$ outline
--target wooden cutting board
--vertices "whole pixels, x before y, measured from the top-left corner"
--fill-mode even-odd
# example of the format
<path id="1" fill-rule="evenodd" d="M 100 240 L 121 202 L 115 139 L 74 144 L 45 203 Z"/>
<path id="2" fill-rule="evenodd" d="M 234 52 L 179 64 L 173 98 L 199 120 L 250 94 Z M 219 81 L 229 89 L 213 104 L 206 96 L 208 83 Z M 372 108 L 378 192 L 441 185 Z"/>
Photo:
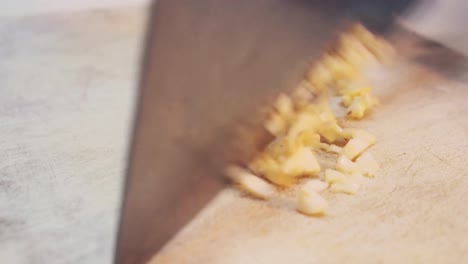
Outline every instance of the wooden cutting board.
<path id="1" fill-rule="evenodd" d="M 377 177 L 366 182 L 358 194 L 354 196 L 325 193 L 330 205 L 330 211 L 323 217 L 315 219 L 295 212 L 293 194 L 267 202 L 251 199 L 230 188 L 222 192 L 172 241 L 152 260 L 152 264 L 168 263 L 241 264 L 308 263 L 461 263 L 468 260 L 468 170 L 466 166 L 468 151 L 468 88 L 463 82 L 443 77 L 425 68 L 404 62 L 397 62 L 375 80 L 382 104 L 368 119 L 351 125 L 368 129 L 378 137 L 378 142 L 372 149 L 382 168 Z"/>

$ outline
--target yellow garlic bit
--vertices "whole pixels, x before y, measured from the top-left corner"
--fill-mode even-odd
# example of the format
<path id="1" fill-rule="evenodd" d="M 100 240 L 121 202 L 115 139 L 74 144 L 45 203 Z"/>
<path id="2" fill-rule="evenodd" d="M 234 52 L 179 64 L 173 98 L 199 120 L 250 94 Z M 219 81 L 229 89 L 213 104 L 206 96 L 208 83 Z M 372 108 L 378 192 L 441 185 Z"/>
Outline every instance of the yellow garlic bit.
<path id="1" fill-rule="evenodd" d="M 274 195 L 276 190 L 273 186 L 263 179 L 240 167 L 231 165 L 232 166 L 227 167 L 225 171 L 226 175 L 235 182 L 238 186 L 240 188 L 246 192 L 254 197 L 261 199 L 267 199 Z"/>
<path id="2" fill-rule="evenodd" d="M 343 182 L 346 180 L 347 176 L 347 175 L 343 173 L 336 170 L 330 169 L 326 169 L 325 172 L 325 182 L 331 184 Z"/>
<path id="3" fill-rule="evenodd" d="M 348 159 L 353 160 L 357 157 L 376 142 L 375 136 L 368 132 L 364 130 L 355 129 L 353 130 L 346 130 L 346 129 L 342 131 L 345 138 L 350 136 L 353 138 L 342 148 L 341 154 L 347 157 Z"/>
<path id="4" fill-rule="evenodd" d="M 354 173 L 361 173 L 361 169 L 359 165 L 354 162 L 350 160 L 347 156 L 343 155 L 339 156 L 339 157 L 337 161 L 336 168 L 339 171 L 343 173 L 351 174 Z"/>
<path id="5" fill-rule="evenodd" d="M 328 204 L 326 200 L 318 193 L 307 188 L 302 188 L 299 192 L 297 202 L 297 210 L 302 213 L 311 216 L 316 216 L 324 214 L 328 208 Z"/>
<path id="6" fill-rule="evenodd" d="M 335 193 L 342 193 L 349 194 L 353 195 L 357 193 L 360 187 L 360 184 L 356 182 L 339 182 L 331 185 L 330 190 L 330 192 Z"/>
<path id="7" fill-rule="evenodd" d="M 311 84 L 310 85 L 311 92 L 316 93 L 320 93 L 326 89 L 327 89 L 328 85 L 333 81 L 333 76 L 329 69 L 322 62 L 318 62 L 309 72 L 307 77 L 307 81 Z"/>
<path id="8" fill-rule="evenodd" d="M 325 190 L 329 187 L 329 184 L 321 180 L 317 179 L 311 179 L 304 183 L 302 187 L 305 190 L 307 190 L 311 192 L 321 192 Z"/>
<path id="9" fill-rule="evenodd" d="M 330 187 L 330 191 L 334 193 L 342 193 L 349 194 L 353 195 L 357 193 L 361 186 L 363 176 L 359 174 L 353 174 L 348 176 L 345 180 L 341 182 L 337 182 L 333 183 Z"/>
<path id="10" fill-rule="evenodd" d="M 295 179 L 287 176 L 283 173 L 279 164 L 276 160 L 267 155 L 263 155 L 258 157 L 252 162 L 250 163 L 249 168 L 254 171 L 257 175 L 261 175 L 273 183 L 279 186 L 285 187 L 289 187 L 295 183 Z"/>
<path id="11" fill-rule="evenodd" d="M 307 176 L 316 176 L 320 171 L 320 166 L 314 154 L 310 148 L 304 147 L 299 149 L 290 157 L 283 163 L 282 168 L 283 172 L 287 175 L 292 177 Z"/>
<path id="12" fill-rule="evenodd" d="M 353 160 L 356 158 L 363 152 L 371 146 L 371 144 L 360 138 L 353 138 L 344 146 L 340 154 L 346 156 L 348 159 Z"/>

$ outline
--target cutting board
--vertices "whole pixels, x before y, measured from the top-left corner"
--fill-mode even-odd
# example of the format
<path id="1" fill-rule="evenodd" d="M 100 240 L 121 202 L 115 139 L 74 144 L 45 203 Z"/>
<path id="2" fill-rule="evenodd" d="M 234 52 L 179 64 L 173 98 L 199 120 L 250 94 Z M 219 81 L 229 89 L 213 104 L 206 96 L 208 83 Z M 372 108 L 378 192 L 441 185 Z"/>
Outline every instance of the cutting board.
<path id="1" fill-rule="evenodd" d="M 433 70 L 405 61 L 398 61 L 373 79 L 382 104 L 365 120 L 347 125 L 365 128 L 378 137 L 378 142 L 372 149 L 382 168 L 377 177 L 366 182 L 358 194 L 354 196 L 328 193 L 323 194 L 329 202 L 330 208 L 326 215 L 318 218 L 304 216 L 295 210 L 293 191 L 267 202 L 252 199 L 229 187 L 224 190 L 183 230 L 158 254 L 152 259 L 151 264 L 170 263 L 238 264 L 313 263 L 461 263 L 468 260 L 468 170 L 465 165 L 468 160 L 468 88 L 465 82 L 437 74 Z"/>

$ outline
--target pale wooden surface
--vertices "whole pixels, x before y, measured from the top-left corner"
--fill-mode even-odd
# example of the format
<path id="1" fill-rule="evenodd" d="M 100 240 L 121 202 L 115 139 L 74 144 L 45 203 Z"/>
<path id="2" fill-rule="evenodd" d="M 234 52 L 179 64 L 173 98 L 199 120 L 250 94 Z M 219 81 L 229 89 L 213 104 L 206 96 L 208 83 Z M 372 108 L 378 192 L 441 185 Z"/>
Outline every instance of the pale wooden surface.
<path id="1" fill-rule="evenodd" d="M 110 263 L 119 197 L 134 87 L 134 68 L 138 55 L 142 16 L 141 10 L 46 16 L 17 19 L 0 19 L 0 121 L 0 258 L 2 263 Z M 370 120 L 360 124 L 380 137 L 374 151 L 384 168 L 376 179 L 368 182 L 358 196 L 327 195 L 332 207 L 325 218 L 308 218 L 296 213 L 289 201 L 278 200 L 270 204 L 242 197 L 235 191 L 227 189 L 155 259 L 154 263 L 450 263 L 462 263 L 468 256 L 468 183 L 465 163 L 468 146 L 468 106 L 464 105 L 468 92 L 464 84 L 442 82 L 424 71 L 417 74 L 401 69 L 415 78 L 427 80 L 417 85 L 405 82 L 387 85 L 398 89 L 385 96 L 381 107 Z"/>
<path id="2" fill-rule="evenodd" d="M 136 85 L 135 80 L 140 51 L 144 13 L 142 9 L 47 15 L 19 18 L 0 18 L 0 244 L 0 263 L 11 264 L 74 263 L 111 263 L 125 162 L 129 128 Z"/>
<path id="3" fill-rule="evenodd" d="M 382 105 L 371 118 L 356 125 L 366 128 L 378 136 L 378 144 L 372 149 L 383 168 L 375 179 L 368 181 L 363 189 L 355 196 L 327 194 L 331 209 L 324 218 L 310 218 L 297 213 L 294 209 L 294 204 L 289 198 L 277 199 L 272 203 L 253 200 L 242 196 L 236 191 L 229 189 L 224 191 L 158 255 L 153 258 L 152 264 L 173 263 L 238 264 L 311 263 L 463 263 L 468 260 L 468 170 L 466 166 L 468 146 L 468 88 L 466 84 L 444 80 L 425 70 L 398 64 L 384 76 L 378 75 Z"/>

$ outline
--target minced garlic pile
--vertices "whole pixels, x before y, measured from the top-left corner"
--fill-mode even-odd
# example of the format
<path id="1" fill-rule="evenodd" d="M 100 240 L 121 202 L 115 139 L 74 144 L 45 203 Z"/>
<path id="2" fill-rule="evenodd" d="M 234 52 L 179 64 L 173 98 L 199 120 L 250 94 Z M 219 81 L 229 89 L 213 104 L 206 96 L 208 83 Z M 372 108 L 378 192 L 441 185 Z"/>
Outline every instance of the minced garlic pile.
<path id="1" fill-rule="evenodd" d="M 380 167 L 368 149 L 376 142 L 375 136 L 365 130 L 341 127 L 340 121 L 330 107 L 329 99 L 334 95 L 340 98 L 342 107 L 346 107 L 346 116 L 340 119 L 363 119 L 378 102 L 371 92 L 371 87 L 362 73 L 363 67 L 389 60 L 394 51 L 388 43 L 369 32 L 362 25 L 355 25 L 339 37 L 337 45 L 323 55 L 321 59 L 309 70 L 307 76 L 290 95 L 283 94 L 279 95 L 264 126 L 276 138 L 244 168 L 237 166 L 229 166 L 225 173 L 242 189 L 256 198 L 268 199 L 279 191 L 299 183 L 303 184 L 297 195 L 297 210 L 307 215 L 322 215 L 329 206 L 320 193 L 327 190 L 334 193 L 356 194 L 364 177 L 372 178 Z M 336 154 L 336 163 L 334 168 L 322 169 L 321 162 L 316 158 L 318 152 L 327 152 Z"/>

